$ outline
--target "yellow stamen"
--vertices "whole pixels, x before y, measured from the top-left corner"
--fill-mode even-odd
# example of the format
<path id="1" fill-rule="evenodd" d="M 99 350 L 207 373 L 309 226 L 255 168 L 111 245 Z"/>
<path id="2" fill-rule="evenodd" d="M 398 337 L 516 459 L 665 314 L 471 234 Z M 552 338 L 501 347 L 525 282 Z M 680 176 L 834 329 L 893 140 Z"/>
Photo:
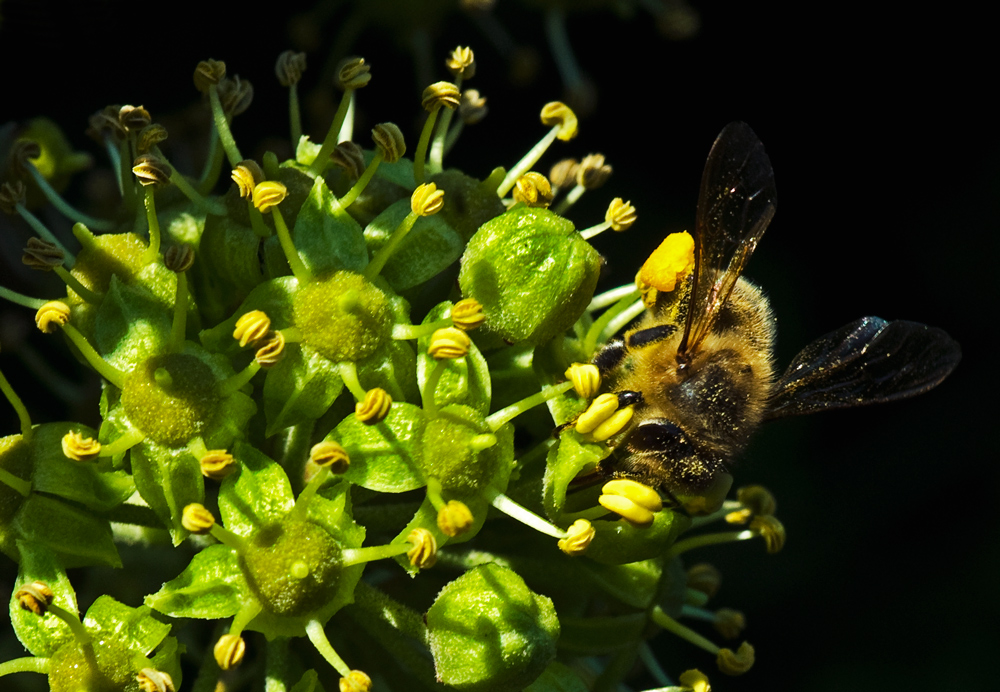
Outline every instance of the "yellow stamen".
<path id="1" fill-rule="evenodd" d="M 668 292 L 674 290 L 678 282 L 694 269 L 694 241 L 691 235 L 686 232 L 670 234 L 650 256 L 643 265 L 638 276 L 639 281 L 660 291 Z"/>
<path id="2" fill-rule="evenodd" d="M 439 511 L 437 519 L 437 524 L 440 530 L 446 535 L 450 537 L 456 537 L 468 531 L 472 526 L 474 520 L 471 512 L 465 504 L 456 500 L 451 500 L 444 505 Z"/>
<path id="3" fill-rule="evenodd" d="M 591 523 L 585 519 L 578 519 L 568 528 L 566 537 L 558 541 L 558 548 L 568 555 L 575 556 L 582 555 L 588 547 L 596 533 Z"/>
<path id="4" fill-rule="evenodd" d="M 572 382 L 574 390 L 581 398 L 589 399 L 595 396 L 599 390 L 601 385 L 601 377 L 598 369 L 594 364 L 573 363 L 565 372 L 565 377 Z"/>
<path id="5" fill-rule="evenodd" d="M 420 569 L 426 569 L 431 567 L 435 564 L 437 555 L 437 543 L 432 533 L 426 529 L 422 528 L 417 528 L 410 532 L 407 537 L 407 541 L 412 544 L 412 548 L 406 553 L 411 565 Z"/>

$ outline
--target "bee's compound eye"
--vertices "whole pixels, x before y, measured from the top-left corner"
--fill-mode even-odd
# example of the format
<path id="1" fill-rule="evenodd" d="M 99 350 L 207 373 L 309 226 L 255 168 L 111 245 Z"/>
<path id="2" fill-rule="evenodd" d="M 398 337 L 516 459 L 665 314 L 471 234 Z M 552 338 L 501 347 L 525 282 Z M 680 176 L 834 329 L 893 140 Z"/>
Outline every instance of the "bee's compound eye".
<path id="1" fill-rule="evenodd" d="M 630 450 L 637 452 L 656 450 L 664 453 L 674 459 L 681 459 L 695 455 L 695 449 L 684 432 L 677 425 L 666 419 L 655 419 L 643 423 L 634 430 L 628 439 L 627 444 Z"/>

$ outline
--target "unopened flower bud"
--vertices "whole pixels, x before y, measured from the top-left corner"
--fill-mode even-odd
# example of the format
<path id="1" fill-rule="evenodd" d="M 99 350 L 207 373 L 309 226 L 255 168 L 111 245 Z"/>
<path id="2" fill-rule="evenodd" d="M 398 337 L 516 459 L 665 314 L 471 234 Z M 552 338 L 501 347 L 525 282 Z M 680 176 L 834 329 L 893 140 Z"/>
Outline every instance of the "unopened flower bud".
<path id="1" fill-rule="evenodd" d="M 232 170 L 231 177 L 236 184 L 241 198 L 251 198 L 255 187 L 260 183 L 264 182 L 265 175 L 259 164 L 252 160 L 244 160 Z"/>
<path id="2" fill-rule="evenodd" d="M 446 535 L 450 537 L 456 537 L 468 531 L 472 526 L 474 520 L 471 512 L 465 504 L 456 500 L 450 500 L 439 512 L 437 518 L 437 524 L 440 530 Z"/>
<path id="3" fill-rule="evenodd" d="M 577 135 L 578 129 L 578 123 L 575 113 L 565 104 L 561 102 L 550 102 L 543 107 L 540 117 L 542 124 L 549 126 L 560 126 L 557 138 L 563 141 L 568 141 L 572 139 Z"/>
<path id="4" fill-rule="evenodd" d="M 482 305 L 475 298 L 467 298 L 459 301 L 454 305 L 451 311 L 451 316 L 452 322 L 455 327 L 464 331 L 470 331 L 482 325 L 485 320 L 485 316 Z"/>
<path id="5" fill-rule="evenodd" d="M 452 51 L 445 63 L 450 72 L 456 77 L 460 75 L 465 79 L 469 79 L 473 77 L 476 69 L 476 65 L 473 51 L 468 47 L 463 47 L 459 46 Z"/>
<path id="6" fill-rule="evenodd" d="M 461 93 L 454 83 L 446 82 L 438 82 L 427 87 L 424 91 L 422 95 L 421 105 L 426 111 L 431 112 L 443 107 L 453 110 L 459 106 L 461 99 Z"/>
<path id="7" fill-rule="evenodd" d="M 61 441 L 61 445 L 64 456 L 75 461 L 82 462 L 87 462 L 95 460 L 98 457 L 101 450 L 101 444 L 92 438 L 86 437 L 75 431 L 71 431 L 65 434 Z"/>
<path id="8" fill-rule="evenodd" d="M 215 519 L 213 514 L 209 510 L 199 503 L 191 503 L 184 507 L 182 514 L 182 527 L 193 534 L 202 535 L 209 533 L 215 524 Z"/>
<path id="9" fill-rule="evenodd" d="M 314 445 L 311 449 L 309 460 L 318 466 L 329 468 L 332 473 L 337 474 L 343 474 L 348 470 L 350 463 L 349 455 L 342 445 L 332 440 L 327 440 Z"/>
<path id="10" fill-rule="evenodd" d="M 302 52 L 297 52 L 292 50 L 288 50 L 281 53 L 276 61 L 275 72 L 280 84 L 287 87 L 299 82 L 306 67 L 306 54 Z"/>
<path id="11" fill-rule="evenodd" d="M 269 316 L 264 312 L 260 310 L 254 310 L 244 314 L 236 321 L 233 336 L 234 339 L 238 340 L 241 348 L 258 341 L 266 337 L 270 331 L 271 323 Z"/>
<path id="12" fill-rule="evenodd" d="M 167 269 L 175 273 L 181 273 L 187 271 L 193 264 L 195 257 L 194 248 L 186 242 L 178 245 L 173 245 L 168 248 L 164 254 L 164 263 Z"/>
<path id="13" fill-rule="evenodd" d="M 633 225 L 637 218 L 636 210 L 630 202 L 626 202 L 619 198 L 614 198 L 608 208 L 605 217 L 605 221 L 610 223 L 612 229 L 618 232 L 625 231 Z"/>
<path id="14" fill-rule="evenodd" d="M 340 89 L 344 91 L 351 89 L 358 89 L 367 85 L 371 78 L 370 71 L 370 66 L 366 64 L 363 58 L 354 56 L 342 60 L 338 66 L 337 71 L 336 86 Z"/>
<path id="15" fill-rule="evenodd" d="M 463 357 L 468 353 L 471 341 L 467 334 L 462 330 L 452 327 L 437 329 L 432 335 L 428 349 L 428 354 L 436 360 L 455 359 Z"/>
<path id="16" fill-rule="evenodd" d="M 388 163 L 393 163 L 401 159 L 406 151 L 406 146 L 403 134 L 398 126 L 390 122 L 377 124 L 372 130 L 372 138 L 378 150 L 382 153 L 384 161 Z"/>
<path id="17" fill-rule="evenodd" d="M 253 203 L 261 213 L 269 213 L 271 208 L 281 203 L 288 194 L 287 189 L 282 183 L 275 181 L 264 181 L 255 186 L 253 193 Z"/>
<path id="18" fill-rule="evenodd" d="M 225 77 L 226 71 L 226 64 L 222 61 L 209 59 L 209 60 L 199 62 L 194 71 L 194 83 L 197 90 L 202 93 L 207 93 L 211 85 L 216 85 Z"/>
<path id="19" fill-rule="evenodd" d="M 152 668 L 147 667 L 142 669 L 137 676 L 137 681 L 142 692 L 175 692 L 175 687 L 172 678 L 168 673 Z"/>
<path id="20" fill-rule="evenodd" d="M 233 456 L 223 449 L 210 450 L 203 456 L 199 460 L 200 469 L 203 476 L 219 481 L 234 472 L 237 467 L 237 463 Z"/>
<path id="21" fill-rule="evenodd" d="M 471 125 L 476 124 L 485 118 L 488 113 L 488 108 L 486 104 L 486 98 L 482 96 L 478 90 L 474 89 L 468 89 L 463 92 L 460 101 L 458 109 L 460 118 L 465 125 Z"/>
<path id="22" fill-rule="evenodd" d="M 605 157 L 601 154 L 590 154 L 582 160 L 577 171 L 576 179 L 578 184 L 589 190 L 598 188 L 604 184 L 610 176 L 612 172 L 611 166 L 605 164 Z"/>
<path id="23" fill-rule="evenodd" d="M 65 253 L 54 244 L 34 237 L 29 238 L 22 257 L 22 263 L 26 266 L 44 271 L 49 271 L 63 264 L 65 260 Z"/>
<path id="24" fill-rule="evenodd" d="M 43 615 L 54 600 L 54 595 L 51 589 L 46 583 L 39 581 L 35 581 L 21 587 L 15 594 L 15 598 L 21 608 L 32 612 L 36 615 Z"/>
<path id="25" fill-rule="evenodd" d="M 426 183 L 418 186 L 411 196 L 411 209 L 413 213 L 422 216 L 429 216 L 437 213 L 443 208 L 444 190 L 438 190 L 434 183 Z"/>
<path id="26" fill-rule="evenodd" d="M 431 567 L 435 564 L 437 555 L 437 543 L 432 533 L 426 529 L 422 528 L 418 528 L 411 531 L 407 536 L 407 540 L 413 547 L 406 553 L 411 565 L 420 569 L 426 569 Z"/>
<path id="27" fill-rule="evenodd" d="M 566 378 L 572 382 L 574 390 L 581 398 L 589 399 L 595 396 L 599 390 L 601 385 L 601 378 L 599 369 L 594 364 L 573 363 L 565 372 Z"/>
<path id="28" fill-rule="evenodd" d="M 337 145 L 331 155 L 331 160 L 335 165 L 344 170 L 348 178 L 356 180 L 361 176 L 365 169 L 364 153 L 361 147 L 355 143 L 350 141 L 344 141 Z"/>
<path id="29" fill-rule="evenodd" d="M 755 655 L 754 648 L 747 642 L 743 642 L 735 653 L 729 649 L 723 648 L 718 652 L 716 662 L 719 669 L 722 673 L 729 675 L 741 675 L 745 673 L 753 666 Z"/>
<path id="30" fill-rule="evenodd" d="M 351 670 L 348 675 L 339 680 L 339 688 L 340 692 L 370 692 L 372 686 L 372 682 L 369 676 L 362 671 L 358 670 Z"/>
<path id="31" fill-rule="evenodd" d="M 35 319 L 37 328 L 44 333 L 53 333 L 60 327 L 68 322 L 70 317 L 70 309 L 66 304 L 60 301 L 50 301 L 41 306 L 36 313 Z"/>
<path id="32" fill-rule="evenodd" d="M 132 171 L 143 186 L 154 185 L 164 185 L 169 184 L 172 171 L 171 167 L 163 160 L 151 154 L 145 154 L 136 158 L 133 163 Z"/>
<path id="33" fill-rule="evenodd" d="M 374 388 L 367 391 L 364 401 L 356 404 L 355 413 L 355 417 L 362 422 L 371 425 L 381 422 L 388 414 L 391 408 L 392 400 L 390 396 L 384 389 L 378 388 Z"/>
<path id="34" fill-rule="evenodd" d="M 225 634 L 219 639 L 214 648 L 214 657 L 221 670 L 229 670 L 239 665 L 242 661 L 244 657 L 246 649 L 246 644 L 241 636 L 230 634 Z"/>
<path id="35" fill-rule="evenodd" d="M 543 175 L 538 172 L 530 171 L 517 179 L 511 195 L 516 202 L 524 203 L 527 207 L 542 208 L 547 208 L 553 200 L 553 195 L 550 183 Z"/>
<path id="36" fill-rule="evenodd" d="M 567 530 L 568 535 L 564 538 L 558 541 L 558 548 L 568 555 L 575 556 L 582 555 L 589 546 L 596 532 L 591 523 L 585 519 L 577 519 Z"/>

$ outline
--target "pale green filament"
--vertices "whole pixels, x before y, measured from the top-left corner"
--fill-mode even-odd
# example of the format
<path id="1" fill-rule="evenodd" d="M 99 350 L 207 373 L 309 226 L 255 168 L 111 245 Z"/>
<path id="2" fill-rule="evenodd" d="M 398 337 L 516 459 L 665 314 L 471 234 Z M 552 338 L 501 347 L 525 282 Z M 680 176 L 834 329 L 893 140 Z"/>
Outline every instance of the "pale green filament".
<path id="1" fill-rule="evenodd" d="M 741 531 L 723 532 L 708 534 L 704 534 L 688 538 L 677 542 L 666 552 L 665 557 L 670 558 L 675 557 L 689 550 L 696 548 L 732 542 L 752 539 L 758 536 L 758 532 L 751 530 L 743 530 Z"/>
<path id="2" fill-rule="evenodd" d="M 394 324 L 391 337 L 396 340 L 410 340 L 415 339 L 432 334 L 436 330 L 447 327 L 452 326 L 452 321 L 450 317 L 425 324 L 415 325 Z"/>
<path id="3" fill-rule="evenodd" d="M 238 552 L 244 552 L 247 546 L 247 541 L 241 536 L 230 531 L 217 523 L 215 523 L 209 531 L 210 535 L 221 543 Z"/>
<path id="4" fill-rule="evenodd" d="M 14 207 L 19 214 L 32 228 L 41 238 L 55 245 L 64 255 L 64 263 L 68 268 L 72 268 L 75 263 L 75 255 L 67 250 L 64 246 L 39 219 L 32 214 L 22 203 L 18 202 Z"/>
<path id="5" fill-rule="evenodd" d="M 225 151 L 231 167 L 235 168 L 244 159 L 239 150 L 232 135 L 227 119 L 218 94 L 217 85 L 213 84 L 209 88 L 209 96 L 213 117 L 220 142 Z"/>
<path id="6" fill-rule="evenodd" d="M 346 677 L 350 675 L 351 670 L 344 661 L 340 657 L 329 642 L 322 625 L 319 621 L 314 619 L 307 622 L 305 629 L 308 637 L 316 649 L 323 657 L 341 676 Z"/>
<path id="7" fill-rule="evenodd" d="M 154 262 L 159 255 L 161 238 L 160 228 L 156 214 L 154 185 L 147 185 L 144 190 L 145 194 L 145 202 L 146 214 L 149 231 L 149 245 L 142 257 L 143 262 L 147 264 Z"/>
<path id="8" fill-rule="evenodd" d="M 297 83 L 292 82 L 289 86 L 289 114 L 291 138 L 292 150 L 296 150 L 302 135 L 302 129 L 299 99 L 297 89 Z"/>
<path id="9" fill-rule="evenodd" d="M 145 439 L 145 434 L 138 430 L 134 430 L 125 433 L 115 441 L 107 445 L 102 445 L 98 457 L 113 457 L 123 453 L 141 442 Z"/>
<path id="10" fill-rule="evenodd" d="M 118 388 L 123 389 L 127 374 L 116 368 L 105 361 L 89 343 L 85 337 L 71 324 L 67 323 L 61 326 L 62 330 L 73 343 L 91 366 L 102 376 Z"/>
<path id="11" fill-rule="evenodd" d="M 52 269 L 67 285 L 71 289 L 75 292 L 85 301 L 93 305 L 99 305 L 103 297 L 103 294 L 99 294 L 85 287 L 81 282 L 62 266 L 57 266 Z"/>
<path id="12" fill-rule="evenodd" d="M 303 263 L 292 241 L 289 230 L 278 207 L 274 206 L 271 210 L 280 243 L 293 274 L 299 282 L 302 285 L 311 281 L 313 277 L 311 272 Z"/>
<path id="13" fill-rule="evenodd" d="M 650 617 L 655 624 L 714 655 L 718 654 L 720 650 L 718 646 L 706 638 L 683 625 L 666 614 L 661 607 L 657 605 L 650 612 Z"/>
<path id="14" fill-rule="evenodd" d="M 223 381 L 219 385 L 219 393 L 221 397 L 225 398 L 234 394 L 247 384 L 261 368 L 260 364 L 254 359 L 241 371 Z"/>
<path id="15" fill-rule="evenodd" d="M 262 610 L 262 606 L 260 602 L 252 598 L 248 601 L 244 602 L 237 614 L 235 615 L 228 634 L 239 637 L 246 627 Z"/>
<path id="16" fill-rule="evenodd" d="M 171 166 L 170 182 L 176 186 L 192 203 L 207 214 L 219 216 L 225 216 L 227 212 L 225 208 L 222 204 L 210 201 L 191 185 L 183 175 L 177 172 L 176 168 Z M 157 148 L 157 154 L 160 155 L 159 151 Z M 160 157 L 166 159 L 161 154 Z"/>
<path id="17" fill-rule="evenodd" d="M 541 157 L 556 138 L 562 126 L 561 124 L 556 124 L 551 130 L 508 172 L 497 190 L 498 197 L 502 198 L 512 189 L 516 182 L 524 173 L 528 172 Z"/>
<path id="18" fill-rule="evenodd" d="M 354 89 L 346 89 L 343 95 L 336 113 L 318 154 L 308 170 L 308 174 L 313 177 L 319 176 L 330 162 L 332 153 L 340 139 L 341 128 L 345 121 L 354 95 Z"/>
<path id="19" fill-rule="evenodd" d="M 557 538 L 562 539 L 567 537 L 567 532 L 563 530 L 501 493 L 492 488 L 488 488 L 485 492 L 486 497 L 493 507 L 516 520 L 544 534 Z"/>
<path id="20" fill-rule="evenodd" d="M 176 274 L 177 278 L 174 309 L 169 348 L 171 352 L 178 353 L 182 351 L 185 339 L 188 296 L 187 277 L 185 272 L 180 272 Z"/>
<path id="21" fill-rule="evenodd" d="M 0 483 L 9 487 L 24 497 L 28 497 L 31 492 L 31 482 L 20 478 L 0 467 Z"/>
<path id="22" fill-rule="evenodd" d="M 534 407 L 569 391 L 574 386 L 570 380 L 559 384 L 546 387 L 539 392 L 520 401 L 514 403 L 488 416 L 486 421 L 491 430 L 495 431 L 520 414 Z"/>
<path id="23" fill-rule="evenodd" d="M 396 228 L 382 247 L 376 253 L 372 260 L 363 271 L 363 275 L 367 280 L 372 281 L 377 277 L 393 253 L 412 228 L 419 216 L 411 211 Z"/>
<path id="24" fill-rule="evenodd" d="M 25 672 L 32 672 L 42 674 L 48 674 L 50 669 L 50 659 L 37 657 L 23 657 L 0 663 L 0 677 L 11 674 Z"/>
<path id="25" fill-rule="evenodd" d="M 417 185 L 423 184 L 424 180 L 424 172 L 426 155 L 431 136 L 440 106 L 430 112 L 422 130 L 414 158 L 414 178 Z"/>
<path id="26" fill-rule="evenodd" d="M 372 160 L 357 181 L 347 193 L 341 198 L 338 201 L 341 207 L 345 209 L 351 205 L 363 191 L 370 181 L 380 164 L 384 159 L 384 153 L 380 150 L 375 153 Z"/>
<path id="27" fill-rule="evenodd" d="M 252 198 L 248 198 L 246 201 L 252 229 L 257 237 L 262 238 L 269 238 L 272 234 L 270 228 L 264 223 L 263 216 L 253 203 Z"/>
<path id="28" fill-rule="evenodd" d="M 366 395 L 366 391 L 361 385 L 358 378 L 356 366 L 353 361 L 344 361 L 337 364 L 338 370 L 344 383 L 356 401 L 364 401 Z"/>
<path id="29" fill-rule="evenodd" d="M 4 299 L 15 304 L 37 310 L 49 301 L 42 299 L 32 298 L 2 286 L 0 286 L 0 298 Z"/>
<path id="30" fill-rule="evenodd" d="M 554 209 L 555 213 L 562 215 L 582 196 L 586 189 L 584 186 L 578 184 L 573 187 Z"/>
<path id="31" fill-rule="evenodd" d="M 609 228 L 611 228 L 611 221 L 606 221 L 578 232 L 585 241 L 598 235 Z M 562 213 L 561 211 L 556 213 Z"/>
<path id="32" fill-rule="evenodd" d="M 0 370 L 0 389 L 15 410 L 18 416 L 22 435 L 22 439 L 26 442 L 30 442 L 33 432 L 32 427 L 32 423 L 29 412 L 6 378 Z"/>
<path id="33" fill-rule="evenodd" d="M 80 212 L 66 202 L 37 169 L 34 165 L 29 162 L 25 166 L 44 195 L 55 208 L 66 217 L 76 222 L 82 222 L 101 231 L 113 231 L 116 225 L 111 221 L 98 219 Z"/>
<path id="34" fill-rule="evenodd" d="M 593 297 L 587 308 L 587 312 L 593 312 L 608 306 L 618 301 L 627 296 L 633 298 L 638 296 L 639 292 L 634 283 L 629 283 L 604 292 Z"/>
<path id="35" fill-rule="evenodd" d="M 354 565 L 397 556 L 408 552 L 413 547 L 408 543 L 364 547 L 353 549 L 344 549 L 342 555 L 342 566 L 346 568 Z"/>

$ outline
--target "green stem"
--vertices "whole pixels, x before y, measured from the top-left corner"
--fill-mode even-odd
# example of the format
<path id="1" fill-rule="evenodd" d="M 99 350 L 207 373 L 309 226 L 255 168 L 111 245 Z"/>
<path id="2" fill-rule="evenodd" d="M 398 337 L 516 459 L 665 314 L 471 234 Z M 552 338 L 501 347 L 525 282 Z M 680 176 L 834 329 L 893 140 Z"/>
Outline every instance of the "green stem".
<path id="1" fill-rule="evenodd" d="M 178 272 L 177 278 L 173 316 L 169 349 L 173 353 L 182 352 L 185 339 L 188 296 L 187 277 L 185 272 Z"/>
<path id="2" fill-rule="evenodd" d="M 119 143 L 118 150 L 119 154 L 118 158 L 119 164 L 118 170 L 119 178 L 119 183 L 123 196 L 123 204 L 127 212 L 127 215 L 131 215 L 136 209 L 137 205 L 136 192 L 135 188 L 136 182 L 131 170 L 131 166 L 128 162 L 134 160 L 130 155 L 129 143 L 127 139 L 122 139 Z"/>
<path id="3" fill-rule="evenodd" d="M 502 198 L 511 190 L 519 177 L 530 170 L 545 152 L 555 139 L 562 125 L 556 125 L 508 172 L 497 190 L 497 195 Z"/>
<path id="4" fill-rule="evenodd" d="M 297 149 L 302 135 L 302 129 L 299 99 L 297 91 L 297 83 L 292 83 L 289 88 L 289 117 L 290 123 L 291 141 L 293 156 Z"/>
<path id="5" fill-rule="evenodd" d="M 447 327 L 452 326 L 452 321 L 450 317 L 429 323 L 418 325 L 409 325 L 397 324 L 393 326 L 391 337 L 396 340 L 410 340 L 415 339 L 432 334 L 436 330 Z"/>
<path id="6" fill-rule="evenodd" d="M 53 268 L 55 273 L 66 283 L 68 287 L 78 294 L 83 300 L 95 306 L 100 304 L 103 298 L 103 294 L 96 293 L 87 288 L 67 270 L 62 266 L 57 266 Z"/>
<path id="7" fill-rule="evenodd" d="M 602 343 L 608 340 L 645 311 L 646 307 L 641 300 L 637 300 L 608 322 L 606 327 L 599 336 L 599 339 Z"/>
<path id="8" fill-rule="evenodd" d="M 225 151 L 228 159 L 232 168 L 235 168 L 243 159 L 233 137 L 220 100 L 218 93 L 217 85 L 212 84 L 209 88 L 209 97 L 213 116 L 220 143 Z"/>
<path id="9" fill-rule="evenodd" d="M 356 585 L 354 593 L 355 605 L 370 615 L 390 625 L 397 631 L 423 643 L 427 640 L 427 627 L 421 614 L 398 602 L 379 590 L 365 582 L 361 581 Z"/>
<path id="10" fill-rule="evenodd" d="M 322 625 L 318 620 L 310 620 L 306 625 L 306 632 L 309 639 L 317 650 L 326 660 L 342 677 L 346 677 L 350 674 L 351 670 L 344 661 L 340 657 L 329 642 Z"/>
<path id="11" fill-rule="evenodd" d="M 361 385 L 358 378 L 356 366 L 353 361 L 344 361 L 337 364 L 338 370 L 344 383 L 356 401 L 363 401 L 366 395 L 366 391 Z"/>
<path id="12" fill-rule="evenodd" d="M 303 521 L 306 519 L 309 504 L 312 497 L 316 494 L 318 490 L 333 474 L 328 467 L 324 467 L 317 472 L 298 496 L 290 513 L 292 519 Z"/>
<path id="13" fill-rule="evenodd" d="M 290 235 L 290 232 L 284 220 L 280 210 L 276 205 L 271 210 L 280 243 L 293 274 L 302 286 L 311 281 L 313 277 L 311 272 L 304 264 L 295 247 Z"/>
<path id="14" fill-rule="evenodd" d="M 417 185 L 423 184 L 424 180 L 424 172 L 426 155 L 431 136 L 440 106 L 430 112 L 422 130 L 414 158 L 414 178 Z"/>
<path id="15" fill-rule="evenodd" d="M 339 142 L 340 131 L 348 112 L 354 91 L 353 89 L 346 89 L 343 95 L 336 113 L 319 152 L 307 172 L 310 176 L 315 177 L 321 174 L 329 163 L 333 151 Z"/>
<path id="16" fill-rule="evenodd" d="M 609 220 L 601 223 L 578 232 L 585 241 L 596 236 L 611 227 Z"/>
<path id="17" fill-rule="evenodd" d="M 124 386 L 127 374 L 106 362 L 89 343 L 85 337 L 70 323 L 62 325 L 63 332 L 74 344 L 90 365 L 103 377 L 121 390 Z"/>
<path id="18" fill-rule="evenodd" d="M 41 238 L 57 246 L 64 253 L 64 261 L 67 267 L 72 268 L 75 262 L 75 255 L 68 250 L 51 232 L 44 224 L 21 203 L 17 203 L 14 208 L 24 220 Z"/>
<path id="19" fill-rule="evenodd" d="M 585 192 L 586 188 L 578 184 L 573 187 L 554 209 L 555 213 L 562 215 L 568 211 L 579 199 L 583 194 Z"/>
<path id="20" fill-rule="evenodd" d="M 380 164 L 384 159 L 384 153 L 380 150 L 375 153 L 372 160 L 357 181 L 347 193 L 343 197 L 338 200 L 341 207 L 345 209 L 351 205 L 364 190 L 377 170 Z"/>
<path id="21" fill-rule="evenodd" d="M 718 654 L 720 648 L 710 640 L 688 628 L 666 614 L 660 606 L 655 606 L 650 613 L 650 617 L 655 624 L 714 655 Z"/>
<path id="22" fill-rule="evenodd" d="M 631 298 L 638 297 L 639 292 L 634 283 L 632 282 L 604 292 L 593 297 L 586 309 L 587 312 L 593 312 L 608 306 L 622 299 L 627 296 Z"/>
<path id="23" fill-rule="evenodd" d="M 679 555 L 692 549 L 713 545 L 752 539 L 758 536 L 757 532 L 749 530 L 724 532 L 708 534 L 703 534 L 679 541 L 673 544 L 664 556 L 668 559 Z"/>
<path id="24" fill-rule="evenodd" d="M 145 433 L 139 430 L 134 430 L 125 433 L 112 443 L 102 446 L 98 456 L 112 458 L 122 453 L 140 443 L 145 439 Z"/>
<path id="25" fill-rule="evenodd" d="M 490 429 L 494 432 L 518 415 L 534 407 L 558 396 L 572 389 L 572 382 L 569 381 L 544 388 L 539 392 L 494 413 L 487 417 L 486 421 Z"/>
<path id="26" fill-rule="evenodd" d="M 251 599 L 243 604 L 235 616 L 229 630 L 230 635 L 240 636 L 248 624 L 261 612 L 263 608 L 261 603 L 255 599 Z"/>
<path id="27" fill-rule="evenodd" d="M 353 549 L 344 549 L 342 555 L 342 566 L 346 568 L 354 565 L 382 559 L 394 557 L 405 553 L 409 551 L 411 547 L 409 543 L 370 546 Z"/>
<path id="28" fill-rule="evenodd" d="M 128 504 L 127 503 L 118 506 L 107 514 L 105 518 L 112 522 L 149 528 L 164 530 L 167 528 L 150 507 L 141 505 Z"/>
<path id="29" fill-rule="evenodd" d="M 218 181 L 222 168 L 224 153 L 221 147 L 218 135 L 213 127 L 211 134 L 209 149 L 204 168 L 199 180 L 197 188 L 201 194 L 206 195 L 210 193 Z"/>
<path id="30" fill-rule="evenodd" d="M 639 657 L 649 672 L 660 687 L 668 687 L 674 684 L 667 675 L 647 643 L 643 642 L 639 647 Z"/>
<path id="31" fill-rule="evenodd" d="M 584 339 L 583 350 L 584 354 L 593 354 L 601 335 L 605 332 L 607 327 L 615 317 L 629 308 L 635 300 L 633 292 L 629 292 L 619 299 L 613 306 L 609 308 L 598 318 L 591 325 Z"/>
<path id="32" fill-rule="evenodd" d="M 436 388 L 446 368 L 447 364 L 446 360 L 438 360 L 435 364 L 421 392 L 422 405 L 429 417 L 433 418 L 437 416 L 438 409 L 436 403 Z"/>
<path id="33" fill-rule="evenodd" d="M 382 247 L 376 253 L 372 260 L 363 271 L 363 276 L 369 281 L 373 281 L 379 274 L 397 247 L 411 230 L 419 216 L 411 211 L 396 228 Z"/>
<path id="34" fill-rule="evenodd" d="M 32 487 L 31 482 L 20 478 L 0 466 L 0 483 L 12 489 L 24 497 L 28 497 L 31 492 Z"/>
<path id="35" fill-rule="evenodd" d="M 0 389 L 15 410 L 19 419 L 22 437 L 23 441 L 27 443 L 31 441 L 32 433 L 33 435 L 32 423 L 29 412 L 4 375 L 0 371 Z"/>
<path id="36" fill-rule="evenodd" d="M 142 260 L 146 265 L 156 261 L 159 255 L 161 239 L 161 234 L 157 216 L 156 214 L 154 185 L 146 185 L 144 191 L 146 215 L 149 231 L 149 245 L 142 256 Z"/>
<path id="37" fill-rule="evenodd" d="M 35 166 L 28 163 L 27 168 L 38 186 L 51 204 L 62 214 L 75 222 L 81 222 L 95 229 L 106 232 L 114 230 L 115 225 L 112 221 L 99 219 L 80 212 L 65 201 L 51 186 Z"/>
<path id="38" fill-rule="evenodd" d="M 433 140 L 431 144 L 428 171 L 433 175 L 442 171 L 443 156 L 445 149 L 445 140 L 454 112 L 451 108 L 445 110 L 436 129 Z M 460 73 L 456 78 L 454 84 L 461 94 L 462 74 Z"/>
<path id="39" fill-rule="evenodd" d="M 705 622 L 714 623 L 716 619 L 715 614 L 702 608 L 683 604 L 681 610 L 681 616 L 688 618 L 700 620 Z"/>
<path id="40" fill-rule="evenodd" d="M 454 146 L 462 132 L 464 128 L 464 121 L 460 119 L 455 124 L 448 132 L 445 141 L 443 154 L 448 154 Z"/>
<path id="41" fill-rule="evenodd" d="M 77 643 L 83 646 L 88 644 L 92 641 L 92 637 L 86 629 L 76 614 L 66 610 L 52 602 L 47 608 L 48 612 L 62 620 L 70 629 Z"/>
<path id="42" fill-rule="evenodd" d="M 234 550 L 239 553 L 244 551 L 246 547 L 246 540 L 242 537 L 230 531 L 217 523 L 210 529 L 210 535 L 221 543 Z"/>
<path id="43" fill-rule="evenodd" d="M 222 204 L 212 202 L 207 199 L 187 181 L 186 177 L 179 173 L 175 168 L 171 167 L 170 181 L 196 206 L 207 214 L 218 216 L 224 216 L 227 214 L 226 209 Z"/>
<path id="44" fill-rule="evenodd" d="M 436 511 L 440 512 L 446 504 L 442 496 L 442 485 L 439 479 L 435 477 L 428 477 L 426 487 L 426 495 L 428 500 Z"/>
<path id="45" fill-rule="evenodd" d="M 43 299 L 38 299 L 29 297 L 0 285 L 0 298 L 21 306 L 37 310 L 43 306 L 47 301 Z"/>
<path id="46" fill-rule="evenodd" d="M 516 520 L 544 534 L 560 539 L 567 537 L 566 532 L 508 497 L 492 488 L 488 488 L 484 493 L 493 507 Z"/>
<path id="47" fill-rule="evenodd" d="M 23 657 L 0 663 L 0 677 L 15 673 L 26 672 L 30 672 L 42 674 L 48 674 L 50 667 L 50 659 L 37 657 Z"/>
<path id="48" fill-rule="evenodd" d="M 270 228 L 264 223 L 263 216 L 253 203 L 251 197 L 246 200 L 247 206 L 252 228 L 256 236 L 260 238 L 269 238 L 272 234 Z"/>
<path id="49" fill-rule="evenodd" d="M 250 381 L 257 373 L 261 367 L 257 361 L 253 360 L 241 371 L 223 381 L 219 385 L 219 395 L 224 398 L 231 396 L 238 391 Z"/>

